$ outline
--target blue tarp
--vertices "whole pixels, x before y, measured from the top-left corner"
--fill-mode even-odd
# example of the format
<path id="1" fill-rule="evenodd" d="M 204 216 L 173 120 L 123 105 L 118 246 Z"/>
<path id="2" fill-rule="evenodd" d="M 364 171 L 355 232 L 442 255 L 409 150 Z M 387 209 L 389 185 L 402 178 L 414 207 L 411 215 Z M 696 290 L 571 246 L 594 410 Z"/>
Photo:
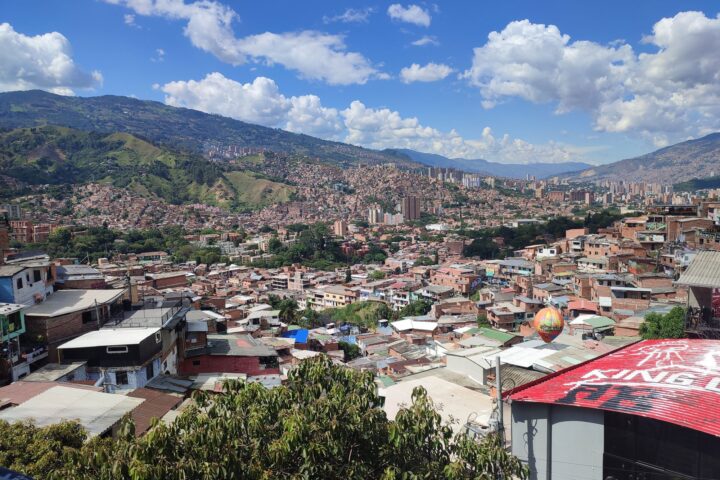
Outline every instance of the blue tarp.
<path id="1" fill-rule="evenodd" d="M 307 343 L 309 331 L 308 329 L 297 329 L 295 330 L 287 331 L 280 336 L 287 338 L 291 338 L 295 339 L 295 343 L 299 343 L 303 344 Z"/>

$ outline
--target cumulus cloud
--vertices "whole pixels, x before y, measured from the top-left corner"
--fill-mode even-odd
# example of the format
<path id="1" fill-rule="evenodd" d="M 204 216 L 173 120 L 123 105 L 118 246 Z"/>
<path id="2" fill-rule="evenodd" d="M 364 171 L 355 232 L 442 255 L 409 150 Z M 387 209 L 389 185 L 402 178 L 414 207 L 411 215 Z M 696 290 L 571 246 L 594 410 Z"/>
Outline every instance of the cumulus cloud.
<path id="1" fill-rule="evenodd" d="M 424 27 L 429 27 L 431 22 L 431 17 L 428 11 L 415 4 L 411 4 L 406 7 L 399 4 L 393 4 L 388 7 L 387 13 L 391 19 Z"/>
<path id="2" fill-rule="evenodd" d="M 454 70 L 450 67 L 443 64 L 429 63 L 424 66 L 414 63 L 410 67 L 406 67 L 401 70 L 400 75 L 401 78 L 404 83 L 421 82 L 432 82 L 441 80 L 447 77 Z"/>
<path id="3" fill-rule="evenodd" d="M 104 0 L 109 3 L 121 5 L 131 9 L 138 15 L 153 16 L 186 21 L 184 33 L 195 47 L 212 54 L 222 61 L 234 65 L 244 64 L 249 58 L 271 64 L 279 64 L 288 69 L 297 71 L 302 77 L 315 80 L 321 80 L 333 85 L 362 84 L 380 74 L 361 53 L 348 52 L 342 36 L 312 31 L 281 33 L 267 32 L 242 38 L 235 37 L 232 24 L 240 18 L 233 9 L 214 0 L 203 0 L 187 3 L 183 0 Z"/>
<path id="4" fill-rule="evenodd" d="M 264 77 L 257 77 L 253 82 L 244 84 L 230 79 L 215 71 L 201 80 L 175 81 L 157 87 L 165 93 L 165 103 L 174 106 L 190 108 L 210 113 L 214 113 L 244 121 L 271 127 L 283 128 L 291 131 L 330 138 L 341 129 L 337 110 L 323 107 L 318 97 L 313 95 L 288 98 L 281 93 L 276 83 L 271 79 Z"/>
<path id="5" fill-rule="evenodd" d="M 269 64 L 278 63 L 290 69 L 299 71 L 303 78 L 322 80 L 334 85 L 363 84 L 378 74 L 365 57 L 358 53 L 344 51 L 345 45 L 342 36 L 310 31 L 279 34 L 267 32 L 262 34 L 250 36 L 240 40 L 238 44 L 243 52 L 260 61 L 264 60 Z"/>
<path id="6" fill-rule="evenodd" d="M 370 15 L 374 12 L 373 8 L 358 9 L 348 8 L 341 14 L 333 16 L 323 16 L 323 23 L 332 23 L 336 22 L 345 23 L 367 23 Z"/>
<path id="7" fill-rule="evenodd" d="M 73 60 L 70 42 L 62 34 L 55 32 L 34 36 L 28 36 L 15 31 L 9 23 L 1 23 L 0 28 L 0 91 L 41 89 L 65 95 L 73 95 L 75 89 L 87 89 L 102 85 L 102 75 L 98 71 L 86 72 L 79 68 Z"/>
<path id="8" fill-rule="evenodd" d="M 692 135 L 701 135 L 720 128 L 720 31 L 720 17 L 710 18 L 701 12 L 681 12 L 673 17 L 660 19 L 643 40 L 653 51 L 637 54 L 631 46 L 621 40 L 605 45 L 590 41 L 572 40 L 553 25 L 534 24 L 526 20 L 511 22 L 502 31 L 489 33 L 488 42 L 474 50 L 472 67 L 462 74 L 471 84 L 480 89 L 485 108 L 491 108 L 505 98 L 517 97 L 536 103 L 555 103 L 557 114 L 579 109 L 592 114 L 595 129 L 601 131 L 638 133 L 660 145 Z"/>
<path id="9" fill-rule="evenodd" d="M 560 162 L 582 159 L 583 149 L 552 142 L 544 145 L 532 144 L 520 139 L 513 139 L 506 135 L 496 139 L 489 126 L 484 128 L 480 137 L 476 139 L 465 139 L 454 130 L 442 132 L 434 128 L 422 125 L 416 117 L 402 117 L 399 112 L 385 108 L 377 109 L 369 108 L 359 101 L 354 101 L 347 109 L 342 111 L 347 131 L 346 142 L 377 149 L 390 148 L 407 148 L 429 153 L 434 153 L 454 158 L 480 158 L 507 163 Z"/>
<path id="10" fill-rule="evenodd" d="M 424 125 L 416 117 L 403 117 L 399 112 L 386 108 L 371 108 L 356 100 L 343 110 L 324 106 L 317 95 L 285 96 L 273 80 L 265 77 L 257 77 L 251 82 L 242 84 L 215 71 L 201 80 L 178 81 L 153 86 L 165 93 L 165 102 L 170 105 L 196 109 L 209 113 L 214 113 L 249 122 L 377 149 L 390 148 L 407 148 L 454 157 L 486 159 L 507 162 L 559 162 L 581 159 L 586 152 L 571 146 L 555 143 L 536 145 L 505 135 L 497 139 L 487 126 L 478 139 L 466 139 L 453 130 L 446 132 Z"/>
<path id="11" fill-rule="evenodd" d="M 438 46 L 439 42 L 435 36 L 426 35 L 422 37 L 412 42 L 411 41 L 411 45 L 416 46 L 424 46 L 429 45 Z"/>

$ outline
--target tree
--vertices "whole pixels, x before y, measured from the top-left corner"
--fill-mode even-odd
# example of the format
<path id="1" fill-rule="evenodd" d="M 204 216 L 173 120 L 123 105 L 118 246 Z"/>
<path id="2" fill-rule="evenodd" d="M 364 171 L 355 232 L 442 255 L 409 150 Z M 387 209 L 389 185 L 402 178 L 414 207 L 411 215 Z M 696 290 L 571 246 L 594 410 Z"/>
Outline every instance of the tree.
<path id="1" fill-rule="evenodd" d="M 194 393 L 194 400 L 172 424 L 157 422 L 145 436 L 136 439 L 129 419 L 123 426 L 119 438 L 112 440 L 96 439 L 66 452 L 63 464 L 53 466 L 51 473 L 43 478 L 104 479 L 242 479 L 259 480 L 304 478 L 337 480 L 374 479 L 394 480 L 430 478 L 459 479 L 527 478 L 527 469 L 506 451 L 494 434 L 479 444 L 462 434 L 455 436 L 450 425 L 443 422 L 423 387 L 414 389 L 411 405 L 399 411 L 394 421 L 388 420 L 380 405 L 373 374 L 335 365 L 327 356 L 319 356 L 303 362 L 289 373 L 287 384 L 270 390 L 260 384 L 229 380 L 224 385 L 224 394 Z M 24 465 L 17 462 L 13 465 L 20 471 L 27 471 Z"/>
<path id="2" fill-rule="evenodd" d="M 344 361 L 347 362 L 352 360 L 361 356 L 361 351 L 357 344 L 340 341 L 338 344 L 339 349 L 344 352 Z"/>
<path id="3" fill-rule="evenodd" d="M 481 314 L 477 316 L 477 321 L 478 327 L 489 327 L 491 326 L 488 320 L 487 315 L 483 314 Z"/>
<path id="4" fill-rule="evenodd" d="M 432 305 L 430 301 L 424 300 L 416 300 L 411 302 L 400 310 L 397 317 L 401 318 L 409 316 L 419 316 L 427 314 L 430 310 Z"/>
<path id="5" fill-rule="evenodd" d="M 376 270 L 372 272 L 369 275 L 371 279 L 376 280 L 380 280 L 385 278 L 386 276 L 385 272 L 384 272 L 380 270 Z"/>
<path id="6" fill-rule="evenodd" d="M 644 339 L 662 339 L 685 338 L 685 319 L 686 313 L 684 308 L 676 306 L 666 314 L 662 314 L 655 312 L 651 312 L 645 316 L 645 321 L 640 327 L 639 334 Z"/>
<path id="7" fill-rule="evenodd" d="M 347 268 L 345 278 L 345 283 L 350 283 L 352 280 L 351 272 L 350 268 Z"/>
<path id="8" fill-rule="evenodd" d="M 78 423 L 61 423 L 42 428 L 37 427 L 31 423 L 23 422 L 11 424 L 5 421 L 0 421 L 0 465 L 39 479 L 47 478 L 54 472 L 62 469 L 64 461 L 63 455 L 72 452 L 78 452 L 86 438 L 85 432 Z"/>
<path id="9" fill-rule="evenodd" d="M 432 259 L 427 256 L 422 255 L 417 258 L 414 263 L 415 266 L 427 266 L 437 264 Z"/>

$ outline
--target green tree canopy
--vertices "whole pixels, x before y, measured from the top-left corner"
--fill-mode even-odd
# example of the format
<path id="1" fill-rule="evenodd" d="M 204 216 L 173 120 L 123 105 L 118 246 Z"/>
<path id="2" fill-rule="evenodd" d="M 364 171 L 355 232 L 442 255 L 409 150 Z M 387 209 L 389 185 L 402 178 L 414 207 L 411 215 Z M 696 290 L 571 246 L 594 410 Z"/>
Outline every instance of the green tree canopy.
<path id="1" fill-rule="evenodd" d="M 654 312 L 647 314 L 644 322 L 640 327 L 639 334 L 644 339 L 662 339 L 685 338 L 685 309 L 681 307 L 676 306 L 666 314 L 662 314 Z"/>
<path id="2" fill-rule="evenodd" d="M 321 356 L 302 363 L 288 375 L 287 384 L 270 390 L 257 383 L 227 381 L 224 394 L 196 393 L 192 404 L 171 424 L 157 422 L 144 437 L 135 438 L 129 419 L 116 440 L 95 439 L 81 446 L 72 437 L 66 449 L 56 446 L 47 467 L 38 467 L 33 456 L 39 447 L 30 442 L 14 443 L 14 451 L 27 450 L 28 462 L 17 456 L 8 464 L 20 472 L 36 473 L 39 479 L 221 479 L 340 479 L 344 480 L 463 479 L 527 478 L 527 469 L 504 449 L 495 434 L 478 443 L 461 434 L 455 437 L 450 426 L 444 423 L 424 389 L 416 387 L 410 405 L 400 411 L 394 421 L 389 421 L 382 409 L 372 373 L 357 371 L 333 364 L 329 357 Z M 52 442 L 40 435 L 35 442 Z M 32 431 L 46 433 L 46 428 Z"/>

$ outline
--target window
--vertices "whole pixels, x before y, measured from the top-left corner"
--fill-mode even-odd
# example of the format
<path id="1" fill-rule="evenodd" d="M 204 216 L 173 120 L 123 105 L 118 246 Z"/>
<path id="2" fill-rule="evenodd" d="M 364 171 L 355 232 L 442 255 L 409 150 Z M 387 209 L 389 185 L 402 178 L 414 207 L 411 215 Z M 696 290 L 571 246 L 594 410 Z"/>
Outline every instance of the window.
<path id="1" fill-rule="evenodd" d="M 152 362 L 146 366 L 146 377 L 148 381 L 154 377 L 154 367 Z"/>
<path id="2" fill-rule="evenodd" d="M 201 362 L 199 361 L 201 360 L 193 360 L 192 362 L 193 366 L 199 366 Z"/>
<path id="3" fill-rule="evenodd" d="M 128 372 L 126 371 L 116 371 L 115 373 L 116 385 L 126 385 L 129 383 L 128 380 Z"/>
<path id="4" fill-rule="evenodd" d="M 160 343 L 162 339 L 161 334 L 161 332 L 156 332 L 155 335 L 155 339 L 156 343 Z"/>
<path id="5" fill-rule="evenodd" d="M 109 354 L 121 354 L 128 353 L 128 346 L 109 346 L 107 347 L 106 348 L 106 352 Z"/>
<path id="6" fill-rule="evenodd" d="M 89 310 L 82 313 L 82 322 L 84 323 L 88 323 L 92 322 L 97 321 L 97 312 L 94 310 Z"/>
<path id="7" fill-rule="evenodd" d="M 34 282 L 38 282 L 42 280 L 41 271 L 39 270 L 34 270 L 33 272 L 33 276 Z"/>
<path id="8" fill-rule="evenodd" d="M 22 289 L 23 287 L 23 282 L 22 278 L 17 278 L 16 285 L 17 289 Z"/>

